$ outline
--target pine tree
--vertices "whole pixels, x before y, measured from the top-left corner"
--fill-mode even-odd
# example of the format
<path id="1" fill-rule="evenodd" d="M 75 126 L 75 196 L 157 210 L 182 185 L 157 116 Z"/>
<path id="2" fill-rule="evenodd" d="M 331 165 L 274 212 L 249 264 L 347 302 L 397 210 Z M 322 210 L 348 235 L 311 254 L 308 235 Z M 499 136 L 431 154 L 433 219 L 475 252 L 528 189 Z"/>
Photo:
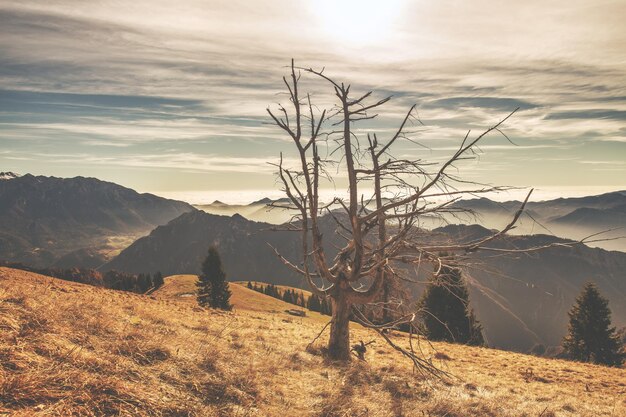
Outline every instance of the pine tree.
<path id="1" fill-rule="evenodd" d="M 312 294 L 309 298 L 307 304 L 307 308 L 311 311 L 320 312 L 321 310 L 321 303 L 320 298 L 316 294 Z"/>
<path id="2" fill-rule="evenodd" d="M 223 270 L 221 260 L 217 249 L 213 246 L 211 246 L 205 259 L 202 265 L 202 272 L 197 283 L 197 297 L 198 303 L 202 306 L 208 306 L 228 310 L 232 308 L 229 302 L 231 294 L 228 283 L 226 281 L 226 276 Z"/>
<path id="3" fill-rule="evenodd" d="M 444 341 L 475 345 L 483 345 L 482 327 L 469 307 L 469 293 L 467 287 L 462 278 L 460 269 L 443 265 L 439 274 L 433 277 L 420 301 L 421 315 L 425 328 L 425 332 L 430 340 Z"/>
<path id="4" fill-rule="evenodd" d="M 563 340 L 564 353 L 571 359 L 613 366 L 620 366 L 626 358 L 626 354 L 616 332 L 615 327 L 611 327 L 611 313 L 608 307 L 608 300 L 601 295 L 594 283 L 587 283 L 578 297 L 576 303 L 568 313 L 569 317 L 568 335 Z"/>
<path id="5" fill-rule="evenodd" d="M 253 289 L 252 283 L 249 281 L 248 280 L 247 287 L 249 289 Z"/>
<path id="6" fill-rule="evenodd" d="M 157 289 L 161 287 L 164 283 L 164 279 L 162 273 L 159 271 L 154 274 L 153 281 L 154 288 Z"/>

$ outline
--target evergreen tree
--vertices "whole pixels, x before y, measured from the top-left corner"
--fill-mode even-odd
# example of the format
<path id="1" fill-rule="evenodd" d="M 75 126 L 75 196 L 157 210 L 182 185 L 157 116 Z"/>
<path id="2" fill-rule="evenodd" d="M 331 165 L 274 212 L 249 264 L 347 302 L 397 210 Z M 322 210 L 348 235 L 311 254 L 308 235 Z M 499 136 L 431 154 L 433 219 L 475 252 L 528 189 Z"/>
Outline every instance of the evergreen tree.
<path id="1" fill-rule="evenodd" d="M 620 367 L 626 358 L 625 352 L 614 327 L 610 327 L 611 323 L 611 313 L 608 307 L 608 300 L 601 296 L 596 286 L 592 283 L 587 283 L 584 287 L 575 304 L 569 312 L 569 322 L 568 335 L 564 338 L 562 346 L 567 357 L 576 360 Z"/>
<path id="2" fill-rule="evenodd" d="M 228 310 L 232 308 L 229 302 L 231 294 L 222 265 L 218 250 L 213 246 L 211 246 L 205 259 L 202 265 L 202 272 L 197 283 L 197 297 L 198 303 L 202 306 L 208 306 Z"/>
<path id="3" fill-rule="evenodd" d="M 153 279 L 153 285 L 155 289 L 157 289 L 161 287 L 164 283 L 164 279 L 162 273 L 159 271 L 155 273 Z"/>
<path id="4" fill-rule="evenodd" d="M 421 315 L 427 336 L 431 340 L 444 341 L 475 345 L 483 345 L 482 327 L 469 307 L 469 293 L 461 274 L 461 270 L 454 267 L 442 266 L 441 270 L 429 283 L 420 301 Z"/>
<path id="5" fill-rule="evenodd" d="M 310 311 L 320 312 L 321 306 L 321 304 L 320 297 L 315 294 L 312 294 L 309 298 L 308 300 L 307 307 Z"/>
<path id="6" fill-rule="evenodd" d="M 248 280 L 247 287 L 249 289 L 253 289 L 252 283 L 249 281 Z"/>
<path id="7" fill-rule="evenodd" d="M 135 291 L 139 293 L 144 293 L 148 291 L 150 289 L 151 285 L 151 280 L 150 276 L 142 273 L 136 277 L 136 289 Z"/>

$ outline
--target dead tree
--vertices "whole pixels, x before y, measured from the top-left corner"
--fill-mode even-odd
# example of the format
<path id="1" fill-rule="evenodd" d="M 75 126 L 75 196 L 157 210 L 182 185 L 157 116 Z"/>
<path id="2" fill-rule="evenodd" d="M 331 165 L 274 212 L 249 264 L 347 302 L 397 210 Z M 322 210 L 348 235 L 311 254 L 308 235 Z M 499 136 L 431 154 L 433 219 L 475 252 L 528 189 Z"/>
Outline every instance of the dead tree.
<path id="1" fill-rule="evenodd" d="M 355 306 L 372 302 L 383 290 L 387 281 L 398 275 L 396 265 L 430 262 L 438 269 L 451 257 L 487 248 L 489 243 L 501 237 L 514 227 L 524 208 L 530 192 L 507 226 L 487 237 L 469 242 L 431 245 L 424 243 L 420 221 L 423 217 L 457 213 L 459 209 L 451 204 L 463 196 L 488 193 L 508 188 L 468 182 L 452 173 L 457 162 L 472 156 L 479 141 L 492 132 L 501 133 L 500 127 L 516 110 L 474 137 L 467 133 L 456 151 L 444 163 L 436 164 L 418 159 L 395 158 L 391 152 L 394 145 L 401 141 L 414 141 L 408 128 L 418 122 L 415 105 L 410 108 L 393 134 L 383 139 L 372 133 L 361 134 L 356 127 L 358 122 L 375 118 L 377 110 L 391 98 L 374 99 L 371 91 L 353 97 L 351 86 L 334 80 L 322 70 L 295 67 L 292 59 L 289 77 L 283 77 L 289 104 L 266 109 L 277 127 L 283 130 L 295 146 L 297 163 L 288 167 L 281 153 L 277 176 L 290 202 L 296 214 L 287 229 L 302 232 L 302 261 L 288 260 L 276 251 L 282 262 L 305 277 L 313 293 L 331 299 L 332 315 L 328 353 L 332 360 L 350 361 L 350 337 L 349 324 L 351 316 L 361 323 L 374 328 L 393 346 L 392 341 L 376 326 L 368 322 Z M 336 224 L 336 232 L 345 242 L 333 258 L 324 251 L 320 222 L 321 215 L 331 216 Z M 320 200 L 320 189 L 324 181 L 329 181 L 331 167 L 347 177 L 347 198 L 340 194 L 325 203 Z M 329 89 L 335 103 L 332 107 L 322 109 L 315 105 L 310 94 L 301 92 L 302 76 Z M 433 372 L 433 367 L 425 360 L 395 345 L 395 349 L 409 357 L 419 369 Z M 416 315 L 410 314 L 395 320 L 394 324 L 411 322 Z"/>

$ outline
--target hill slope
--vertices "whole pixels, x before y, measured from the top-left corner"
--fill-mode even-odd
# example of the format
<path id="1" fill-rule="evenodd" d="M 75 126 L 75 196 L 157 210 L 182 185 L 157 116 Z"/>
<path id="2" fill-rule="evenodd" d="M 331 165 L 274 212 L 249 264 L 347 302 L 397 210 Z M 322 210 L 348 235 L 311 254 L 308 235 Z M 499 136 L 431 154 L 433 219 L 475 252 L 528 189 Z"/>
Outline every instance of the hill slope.
<path id="1" fill-rule="evenodd" d="M 186 203 L 166 199 L 149 194 L 140 194 L 133 190 L 111 183 L 91 178 L 62 178 L 27 175 L 0 181 L 0 260 L 21 262 L 36 266 L 49 266 L 62 256 L 67 256 L 77 263 L 81 258 L 81 251 L 72 256 L 72 252 L 86 249 L 99 251 L 101 255 L 125 247 L 138 237 L 184 213 L 195 209 Z"/>
<path id="2" fill-rule="evenodd" d="M 308 317 L 296 319 L 281 312 L 236 308 L 234 312 L 208 311 L 174 297 L 151 297 L 102 289 L 0 267 L 0 411 L 17 417 L 62 415 L 205 416 L 399 416 L 591 416 L 614 416 L 626 414 L 626 370 L 541 358 L 495 350 L 435 343 L 440 365 L 456 376 L 445 383 L 424 379 L 412 373 L 410 365 L 380 340 L 366 354 L 367 362 L 356 362 L 341 368 L 330 366 L 319 354 L 320 341 L 307 351 L 306 347 L 322 329 L 323 323 Z M 232 291 L 251 303 L 262 294 L 249 294 L 235 284 Z M 373 340 L 371 332 L 354 328 L 353 340 Z M 393 334 L 394 341 L 407 345 L 406 335 Z M 434 351 L 424 343 L 425 356 L 432 356 Z M 169 282 L 176 287 L 176 277 Z"/>
<path id="3" fill-rule="evenodd" d="M 286 256 L 296 256 L 297 252 L 299 235 L 292 232 L 272 232 L 270 224 L 250 221 L 239 215 L 234 215 L 230 217 L 208 214 L 201 211 L 195 211 L 184 214 L 166 225 L 158 227 L 147 236 L 137 240 L 102 268 L 138 273 L 144 271 L 162 271 L 165 275 L 178 274 L 197 274 L 209 246 L 213 244 L 219 247 L 222 259 L 231 280 L 257 280 L 294 284 L 295 275 L 279 261 L 268 244 L 279 249 Z"/>
<path id="4" fill-rule="evenodd" d="M 288 309 L 303 309 L 294 305 L 247 288 L 245 284 L 235 283 L 231 283 L 230 287 L 232 294 L 230 302 L 235 310 L 259 311 L 277 313 L 282 312 Z M 174 275 L 164 279 L 164 285 L 150 295 L 160 300 L 176 300 L 180 302 L 197 303 L 195 294 L 196 290 L 196 283 L 199 278 L 195 275 Z M 324 316 L 307 310 L 307 315 L 311 318 L 324 320 L 328 321 L 328 316 Z"/>

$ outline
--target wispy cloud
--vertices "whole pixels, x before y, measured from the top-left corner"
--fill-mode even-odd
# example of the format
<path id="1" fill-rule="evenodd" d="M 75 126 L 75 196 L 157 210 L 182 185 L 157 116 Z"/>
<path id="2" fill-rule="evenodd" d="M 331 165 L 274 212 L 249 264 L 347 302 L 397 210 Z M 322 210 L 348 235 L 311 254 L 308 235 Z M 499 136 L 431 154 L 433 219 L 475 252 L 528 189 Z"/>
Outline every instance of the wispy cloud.
<path id="1" fill-rule="evenodd" d="M 247 187 L 243 176 L 257 173 L 269 189 L 275 181 L 265 162 L 289 146 L 283 133 L 269 125 L 265 107 L 284 100 L 282 78 L 291 56 L 304 66 L 327 67 L 327 73 L 353 84 L 354 91 L 376 90 L 377 97 L 395 96 L 377 119 L 362 125 L 362 132 L 378 132 L 382 137 L 389 136 L 410 105 L 416 103 L 423 126 L 415 123 L 413 136 L 422 146 L 409 142 L 398 143 L 397 153 L 439 159 L 452 151 L 468 130 L 477 133 L 519 107 L 519 112 L 505 125 L 505 132 L 518 146 L 511 146 L 503 136 L 494 135 L 486 140 L 480 162 L 472 166 L 468 175 L 490 180 L 490 172 L 510 172 L 498 177 L 516 184 L 535 180 L 561 184 L 576 180 L 602 184 L 616 180 L 600 171 L 591 178 L 577 178 L 577 168 L 587 160 L 613 160 L 617 169 L 626 164 L 626 100 L 624 2 L 608 1 L 593 5 L 581 0 L 547 2 L 532 0 L 513 6 L 493 0 L 480 0 L 467 4 L 445 0 L 436 2 L 395 1 L 400 12 L 378 16 L 394 19 L 385 36 L 361 45 L 332 33 L 324 14 L 312 2 L 294 1 L 188 0 L 175 4 L 163 0 L 139 1 L 123 4 L 107 0 L 98 2 L 6 0 L 0 7 L 0 145 L 11 153 L 0 153 L 0 163 L 14 170 L 46 172 L 65 160 L 68 174 L 89 174 L 89 164 L 99 167 L 98 175 L 110 167 L 165 169 L 175 178 L 174 170 L 241 173 L 225 180 L 233 187 Z M 304 77 L 303 84 L 321 105 L 327 101 L 320 82 Z M 146 178 L 132 173 L 128 184 L 146 185 Z"/>

